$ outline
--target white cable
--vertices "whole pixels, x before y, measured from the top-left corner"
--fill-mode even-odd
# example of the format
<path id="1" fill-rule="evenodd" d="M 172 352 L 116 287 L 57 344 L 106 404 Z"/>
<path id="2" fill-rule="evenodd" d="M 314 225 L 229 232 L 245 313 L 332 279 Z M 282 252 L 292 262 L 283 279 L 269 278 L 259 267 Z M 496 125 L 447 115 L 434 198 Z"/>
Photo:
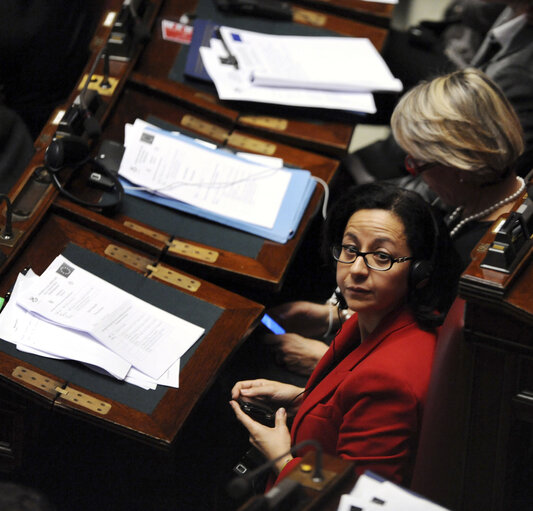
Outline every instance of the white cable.
<path id="1" fill-rule="evenodd" d="M 329 187 L 327 183 L 322 179 L 318 177 L 314 176 L 312 176 L 315 181 L 321 185 L 324 189 L 324 197 L 322 209 L 322 213 L 323 219 L 327 219 L 327 210 L 329 199 Z"/>

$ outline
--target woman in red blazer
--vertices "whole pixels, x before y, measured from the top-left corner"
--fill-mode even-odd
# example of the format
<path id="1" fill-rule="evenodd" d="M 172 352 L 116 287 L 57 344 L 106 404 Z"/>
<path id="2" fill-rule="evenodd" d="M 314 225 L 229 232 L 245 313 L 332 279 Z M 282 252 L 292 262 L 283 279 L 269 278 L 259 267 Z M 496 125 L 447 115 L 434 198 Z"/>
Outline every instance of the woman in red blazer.
<path id="1" fill-rule="evenodd" d="M 435 328 L 440 324 L 454 296 L 460 269 L 459 257 L 453 250 L 448 234 L 425 201 L 416 194 L 382 183 L 374 183 L 354 188 L 341 198 L 330 213 L 325 232 L 325 246 L 330 247 L 337 266 L 337 283 L 346 306 L 356 312 L 341 328 L 329 349 L 316 367 L 304 389 L 292 385 L 263 379 L 238 382 L 233 388 L 231 405 L 236 416 L 249 431 L 251 443 L 271 461 L 290 451 L 291 446 L 309 439 L 318 440 L 326 453 L 355 461 L 357 474 L 369 469 L 398 483 L 409 484 L 436 342 Z M 256 422 L 243 412 L 237 402 L 239 398 L 267 402 L 280 407 L 276 412 L 275 427 L 271 428 Z M 278 480 L 285 476 L 299 459 L 287 454 L 274 464 Z M 287 413 L 296 413 L 290 433 L 287 424 Z"/>

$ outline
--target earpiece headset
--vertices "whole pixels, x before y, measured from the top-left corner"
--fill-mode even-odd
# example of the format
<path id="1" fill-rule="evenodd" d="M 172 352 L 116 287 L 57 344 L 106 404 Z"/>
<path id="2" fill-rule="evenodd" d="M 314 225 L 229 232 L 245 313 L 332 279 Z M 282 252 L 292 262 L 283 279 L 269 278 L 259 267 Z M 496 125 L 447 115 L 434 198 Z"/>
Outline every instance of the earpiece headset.
<path id="1" fill-rule="evenodd" d="M 337 287 L 334 292 L 336 300 L 337 300 L 338 308 L 342 310 L 348 309 L 348 305 L 346 301 L 339 288 L 340 287 Z"/>
<path id="2" fill-rule="evenodd" d="M 85 139 L 81 137 L 72 135 L 54 139 L 50 144 L 46 151 L 44 161 L 46 167 L 49 172 L 56 187 L 60 193 L 76 203 L 86 207 L 96 208 L 104 210 L 112 209 L 118 207 L 122 201 L 124 190 L 117 176 L 112 172 L 107 169 L 105 165 L 96 159 L 89 157 L 90 150 L 89 145 Z M 98 202 L 92 202 L 86 201 L 66 190 L 58 178 L 58 173 L 64 168 L 68 167 L 79 168 L 87 163 L 96 168 L 97 173 L 108 178 L 113 184 L 111 189 L 112 195 L 103 195 Z"/>

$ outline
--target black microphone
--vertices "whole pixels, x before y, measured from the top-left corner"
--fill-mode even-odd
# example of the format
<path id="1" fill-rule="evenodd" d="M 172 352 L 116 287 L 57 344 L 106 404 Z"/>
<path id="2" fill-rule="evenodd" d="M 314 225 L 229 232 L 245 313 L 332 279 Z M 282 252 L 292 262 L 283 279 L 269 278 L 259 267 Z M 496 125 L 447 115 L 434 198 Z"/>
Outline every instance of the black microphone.
<path id="1" fill-rule="evenodd" d="M 127 5 L 132 16 L 134 21 L 134 25 L 132 29 L 132 34 L 135 40 L 141 43 L 145 43 L 151 38 L 151 34 L 150 30 L 143 21 L 139 15 L 133 1 L 131 0 L 125 0 L 124 5 Z"/>
<path id="2" fill-rule="evenodd" d="M 272 460 L 266 462 L 255 469 L 233 479 L 227 484 L 227 493 L 236 500 L 246 497 L 252 491 L 252 482 L 255 478 L 271 469 L 275 464 L 278 461 L 290 454 L 294 454 L 297 450 L 308 445 L 314 446 L 316 454 L 315 463 L 315 469 L 312 478 L 313 482 L 319 482 L 323 481 L 324 477 L 322 469 L 323 464 L 322 457 L 323 452 L 320 443 L 313 439 L 309 439 L 301 442 L 295 445 L 287 452 Z M 291 485 L 290 488 L 291 492 L 297 489 Z M 281 483 L 275 486 L 280 486 Z"/>
<path id="3" fill-rule="evenodd" d="M 82 89 L 71 105 L 60 120 L 55 135 L 56 138 L 71 136 L 82 137 L 90 140 L 98 138 L 101 133 L 101 128 L 99 122 L 95 116 L 102 104 L 102 99 L 96 90 L 89 90 L 89 86 L 93 79 L 96 68 L 106 48 L 105 43 L 98 53 L 92 65 Z"/>
<path id="4" fill-rule="evenodd" d="M 102 46 L 98 53 L 89 72 L 83 88 L 79 95 L 79 104 L 83 117 L 83 128 L 85 133 L 89 139 L 97 139 L 101 134 L 101 127 L 99 122 L 93 114 L 92 110 L 96 111 L 101 103 L 101 99 L 97 91 L 91 90 L 90 96 L 88 89 L 96 70 L 99 61 L 104 57 L 104 75 L 101 86 L 105 88 L 104 80 L 109 88 L 109 58 L 107 50 L 107 43 Z"/>
<path id="5" fill-rule="evenodd" d="M 106 89 L 111 88 L 111 84 L 109 80 L 110 70 L 109 55 L 109 51 L 106 44 L 104 47 L 103 56 L 104 60 L 103 71 L 103 75 L 102 80 L 100 84 L 100 87 Z"/>

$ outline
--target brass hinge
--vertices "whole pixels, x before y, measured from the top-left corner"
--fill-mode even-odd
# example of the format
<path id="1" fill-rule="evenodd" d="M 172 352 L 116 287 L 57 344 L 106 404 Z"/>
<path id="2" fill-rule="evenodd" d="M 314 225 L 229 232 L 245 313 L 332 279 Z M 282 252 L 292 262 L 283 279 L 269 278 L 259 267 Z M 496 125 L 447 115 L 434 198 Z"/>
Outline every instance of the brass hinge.
<path id="1" fill-rule="evenodd" d="M 170 244 L 168 248 L 169 252 L 190 257 L 196 259 L 206 262 L 213 263 L 218 259 L 219 253 L 216 251 L 197 246 L 192 244 L 177 240 L 173 240 Z"/>
<path id="2" fill-rule="evenodd" d="M 110 243 L 106 248 L 104 252 L 106 256 L 143 272 L 146 272 L 149 265 L 153 264 L 154 260 L 140 255 Z"/>
<path id="3" fill-rule="evenodd" d="M 154 266 L 150 265 L 146 268 L 152 272 L 149 276 L 149 278 L 156 278 L 192 292 L 196 292 L 200 287 L 201 283 L 187 276 L 169 268 L 160 265 Z"/>
<path id="4" fill-rule="evenodd" d="M 18 365 L 12 372 L 12 376 L 33 386 L 43 390 L 51 393 L 55 392 L 56 387 L 61 386 L 60 382 L 44 376 L 36 372 Z"/>
<path id="5" fill-rule="evenodd" d="M 63 388 L 59 387 L 55 389 L 58 393 L 60 399 L 70 402 L 105 416 L 111 409 L 111 404 L 102 401 L 90 395 L 68 387 Z"/>
<path id="6" fill-rule="evenodd" d="M 276 151 L 277 146 L 275 144 L 250 137 L 236 133 L 232 133 L 229 137 L 227 142 L 228 144 L 242 149 L 246 151 L 254 152 L 265 155 L 272 156 Z"/>
<path id="7" fill-rule="evenodd" d="M 317 26 L 324 26 L 327 20 L 327 16 L 319 13 L 295 7 L 293 7 L 293 21 L 296 22 Z"/>
<path id="8" fill-rule="evenodd" d="M 48 392 L 56 394 L 56 399 L 62 399 L 71 402 L 95 412 L 105 415 L 110 411 L 111 405 L 92 396 L 66 386 L 62 387 L 60 382 L 40 374 L 34 371 L 18 365 L 12 372 L 12 376 L 30 385 Z"/>
<path id="9" fill-rule="evenodd" d="M 135 231 L 143 234 L 153 239 L 167 243 L 169 236 L 162 233 L 157 232 L 128 220 L 123 222 L 124 226 Z"/>
<path id="10" fill-rule="evenodd" d="M 239 121 L 247 124 L 278 131 L 285 131 L 288 126 L 288 120 L 279 118 L 264 116 L 240 116 Z"/>
<path id="11" fill-rule="evenodd" d="M 186 128 L 196 131 L 201 134 L 218 141 L 222 142 L 226 140 L 228 136 L 228 130 L 224 128 L 215 125 L 193 116 L 188 114 L 183 116 L 181 123 Z"/>

